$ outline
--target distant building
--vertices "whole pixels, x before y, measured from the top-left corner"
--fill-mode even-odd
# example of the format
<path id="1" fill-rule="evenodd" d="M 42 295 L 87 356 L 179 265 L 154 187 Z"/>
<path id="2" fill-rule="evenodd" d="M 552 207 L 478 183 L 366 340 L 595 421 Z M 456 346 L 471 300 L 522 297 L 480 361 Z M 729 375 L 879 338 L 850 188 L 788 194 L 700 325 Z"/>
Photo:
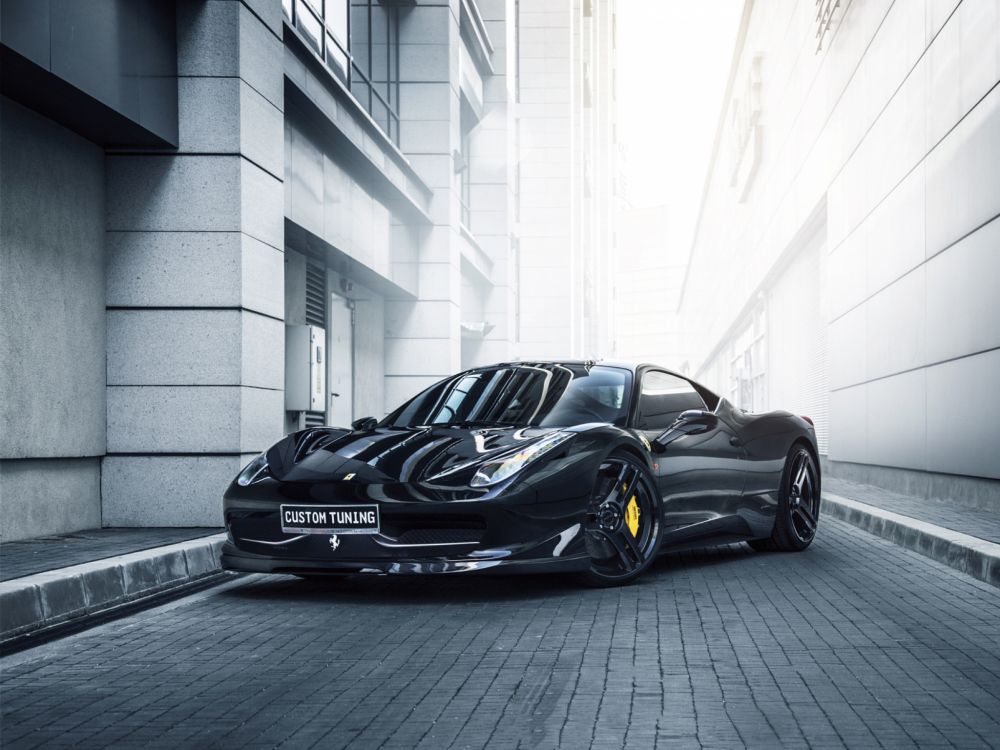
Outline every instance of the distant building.
<path id="1" fill-rule="evenodd" d="M 1000 400 L 993 397 L 1000 379 L 1000 251 L 1000 17 L 992 2 L 822 2 L 814 3 L 746 3 L 680 310 L 693 374 L 749 410 L 784 408 L 813 417 L 830 472 L 939 497 L 991 502 L 1000 509 Z"/>
<path id="2" fill-rule="evenodd" d="M 677 309 L 686 263 L 687 248 L 672 242 L 668 209 L 663 205 L 647 207 L 621 207 L 617 219 L 617 260 L 614 271 L 615 285 L 615 357 L 650 362 L 679 369 L 683 363 L 683 353 Z"/>
<path id="3" fill-rule="evenodd" d="M 379 2 L 375 0 L 111 1 L 98 4 L 2 0 L 0 132 L 0 493 L 3 505 L 0 538 L 5 540 L 107 525 L 220 525 L 220 495 L 242 464 L 288 431 L 307 424 L 345 424 L 362 415 L 379 416 L 429 383 L 466 365 L 511 358 L 516 291 L 510 232 L 515 204 L 511 121 L 515 63 L 506 46 L 513 37 L 513 2 L 464 0 L 439 4 Z"/>
<path id="4" fill-rule="evenodd" d="M 519 282 L 516 353 L 520 359 L 611 355 L 614 344 L 614 303 L 613 272 L 616 168 L 615 43 L 615 0 L 515 0 L 518 35 L 518 85 L 516 95 L 517 180 L 520 203 L 517 219 Z"/>

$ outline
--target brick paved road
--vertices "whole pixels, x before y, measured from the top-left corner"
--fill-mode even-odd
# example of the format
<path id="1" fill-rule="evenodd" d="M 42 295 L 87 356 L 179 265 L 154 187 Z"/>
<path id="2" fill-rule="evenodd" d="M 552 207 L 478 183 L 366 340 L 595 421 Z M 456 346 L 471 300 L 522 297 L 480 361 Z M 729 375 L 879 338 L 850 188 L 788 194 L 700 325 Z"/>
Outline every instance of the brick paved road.
<path id="1" fill-rule="evenodd" d="M 1000 590 L 828 518 L 818 541 L 804 555 L 756 554 L 741 546 L 666 558 L 639 586 L 608 590 L 572 589 L 553 579 L 383 579 L 322 586 L 285 578 L 250 578 L 2 660 L 0 743 L 6 748 L 67 745 L 128 747 L 460 747 L 649 747 L 818 746 L 986 746 L 1000 742 Z"/>

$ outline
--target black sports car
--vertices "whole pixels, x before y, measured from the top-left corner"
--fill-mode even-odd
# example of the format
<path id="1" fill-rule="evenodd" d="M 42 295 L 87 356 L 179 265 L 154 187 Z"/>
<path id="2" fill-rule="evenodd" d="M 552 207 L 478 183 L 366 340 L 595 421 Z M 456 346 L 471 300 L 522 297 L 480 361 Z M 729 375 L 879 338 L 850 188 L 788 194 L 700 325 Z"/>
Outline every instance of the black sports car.
<path id="1" fill-rule="evenodd" d="M 815 535 L 820 501 L 820 477 L 815 431 L 809 419 L 782 412 L 749 415 L 695 382 L 660 367 L 609 362 L 511 362 L 469 370 L 436 383 L 382 419 L 361 418 L 349 429 L 323 427 L 293 433 L 250 462 L 230 485 L 223 500 L 228 539 L 221 560 L 226 569 L 314 576 L 365 573 L 578 572 L 598 586 L 635 580 L 663 550 L 745 540 L 757 549 L 802 550 Z"/>

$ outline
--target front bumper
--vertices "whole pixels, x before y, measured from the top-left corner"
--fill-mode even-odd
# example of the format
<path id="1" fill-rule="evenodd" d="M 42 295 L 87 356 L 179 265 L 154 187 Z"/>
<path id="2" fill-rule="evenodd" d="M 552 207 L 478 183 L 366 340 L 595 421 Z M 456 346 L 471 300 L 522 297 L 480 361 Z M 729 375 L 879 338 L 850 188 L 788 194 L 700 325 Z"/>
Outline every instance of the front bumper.
<path id="1" fill-rule="evenodd" d="M 581 571 L 589 568 L 584 535 L 587 496 L 560 497 L 547 502 L 539 501 L 533 489 L 489 498 L 443 499 L 400 493 L 400 487 L 325 485 L 306 488 L 270 481 L 244 488 L 231 486 L 224 499 L 224 515 L 230 541 L 223 546 L 222 565 L 224 569 L 253 572 L 296 574 L 406 574 L 558 572 Z M 324 505 L 368 503 L 378 505 L 381 525 L 380 534 L 299 534 L 281 532 L 279 505 L 290 502 Z"/>
<path id="2" fill-rule="evenodd" d="M 223 569 L 246 572 L 309 575 L 333 574 L 338 575 L 370 574 L 381 575 L 425 575 L 462 573 L 471 574 L 567 573 L 586 571 L 589 566 L 589 558 L 584 555 L 567 556 L 536 559 L 472 559 L 465 557 L 420 558 L 391 560 L 324 560 L 258 555 L 242 551 L 232 544 L 226 543 L 223 547 L 221 559 Z"/>

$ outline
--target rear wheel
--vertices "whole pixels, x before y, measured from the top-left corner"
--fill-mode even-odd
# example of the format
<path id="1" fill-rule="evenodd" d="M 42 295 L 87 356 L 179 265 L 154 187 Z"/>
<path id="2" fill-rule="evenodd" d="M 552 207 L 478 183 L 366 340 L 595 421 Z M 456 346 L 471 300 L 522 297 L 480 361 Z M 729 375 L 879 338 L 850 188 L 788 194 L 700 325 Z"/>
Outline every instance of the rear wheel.
<path id="1" fill-rule="evenodd" d="M 613 586 L 631 582 L 651 566 L 659 550 L 662 524 L 660 498 L 652 475 L 647 466 L 630 454 L 614 454 L 602 462 L 591 498 L 586 537 L 587 548 L 591 559 L 591 568 L 584 575 L 585 582 L 595 586 Z"/>
<path id="2" fill-rule="evenodd" d="M 796 444 L 791 449 L 785 463 L 775 525 L 771 537 L 748 542 L 756 550 L 800 551 L 809 546 L 815 536 L 820 508 L 820 476 L 817 464 L 811 452 L 804 445 Z"/>

